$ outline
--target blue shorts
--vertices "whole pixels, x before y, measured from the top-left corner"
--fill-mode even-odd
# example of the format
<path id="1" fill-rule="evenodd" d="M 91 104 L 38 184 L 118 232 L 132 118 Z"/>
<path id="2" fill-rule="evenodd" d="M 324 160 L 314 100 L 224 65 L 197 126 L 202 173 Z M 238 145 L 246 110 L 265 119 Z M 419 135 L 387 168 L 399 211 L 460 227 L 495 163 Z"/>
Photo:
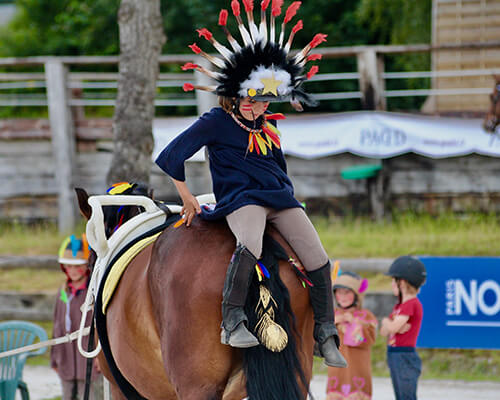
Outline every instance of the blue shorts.
<path id="1" fill-rule="evenodd" d="M 417 389 L 418 379 L 421 373 L 422 362 L 414 347 L 394 347 L 388 346 L 387 351 L 387 362 L 389 367 L 396 400 L 417 400 Z"/>

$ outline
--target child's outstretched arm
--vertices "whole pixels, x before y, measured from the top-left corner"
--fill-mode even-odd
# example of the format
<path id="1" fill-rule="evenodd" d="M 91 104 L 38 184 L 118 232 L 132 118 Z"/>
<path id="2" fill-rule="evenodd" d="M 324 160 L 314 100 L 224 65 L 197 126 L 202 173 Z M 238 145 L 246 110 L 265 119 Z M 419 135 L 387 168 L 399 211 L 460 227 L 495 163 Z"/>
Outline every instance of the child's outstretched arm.
<path id="1" fill-rule="evenodd" d="M 186 222 L 186 226 L 190 226 L 191 222 L 195 215 L 201 213 L 201 209 L 197 200 L 192 194 L 184 181 L 180 181 L 173 178 L 172 179 L 183 202 L 183 206 L 181 211 L 181 215 L 185 218 Z"/>
<path id="2" fill-rule="evenodd" d="M 381 335 L 385 337 L 389 335 L 399 333 L 404 327 L 409 319 L 409 316 L 403 315 L 398 315 L 392 319 L 387 318 L 383 318 L 380 331 Z"/>

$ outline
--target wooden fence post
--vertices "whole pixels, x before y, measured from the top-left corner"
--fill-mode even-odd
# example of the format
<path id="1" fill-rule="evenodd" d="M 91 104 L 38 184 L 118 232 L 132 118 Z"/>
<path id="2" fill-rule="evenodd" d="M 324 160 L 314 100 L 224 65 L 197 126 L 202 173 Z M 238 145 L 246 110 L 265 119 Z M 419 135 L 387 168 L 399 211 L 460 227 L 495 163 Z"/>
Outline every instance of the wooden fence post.
<path id="1" fill-rule="evenodd" d="M 382 76 L 384 69 L 384 64 L 382 55 L 378 55 L 374 50 L 365 50 L 357 55 L 358 71 L 360 76 L 359 79 L 359 84 L 362 95 L 362 105 L 364 110 L 386 110 L 386 100 L 384 95 L 385 85 Z"/>
<path id="2" fill-rule="evenodd" d="M 75 194 L 73 188 L 74 163 L 76 156 L 76 145 L 73 122 L 69 105 L 69 94 L 67 86 L 67 70 L 61 61 L 54 59 L 50 59 L 45 64 L 45 70 L 47 89 L 47 94 L 52 146 L 55 163 L 55 175 L 58 194 L 58 227 L 60 232 L 69 232 L 74 228 L 76 219 L 76 207 Z"/>

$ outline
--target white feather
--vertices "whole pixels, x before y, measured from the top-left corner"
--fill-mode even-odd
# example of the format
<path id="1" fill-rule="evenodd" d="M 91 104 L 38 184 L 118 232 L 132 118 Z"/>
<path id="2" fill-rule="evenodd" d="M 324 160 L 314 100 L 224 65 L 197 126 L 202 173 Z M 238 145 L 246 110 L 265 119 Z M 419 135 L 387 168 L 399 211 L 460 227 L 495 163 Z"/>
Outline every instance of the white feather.
<path id="1" fill-rule="evenodd" d="M 276 80 L 282 81 L 277 90 L 279 96 L 285 96 L 289 94 L 292 90 L 291 83 L 291 76 L 286 70 L 280 69 L 274 68 L 276 67 L 267 68 L 261 65 L 252 71 L 247 80 L 246 80 L 240 85 L 240 89 L 238 93 L 241 97 L 246 97 L 249 89 L 253 89 L 257 90 L 265 88 L 263 83 L 262 83 L 261 79 L 266 78 L 272 78 L 273 74 Z"/>

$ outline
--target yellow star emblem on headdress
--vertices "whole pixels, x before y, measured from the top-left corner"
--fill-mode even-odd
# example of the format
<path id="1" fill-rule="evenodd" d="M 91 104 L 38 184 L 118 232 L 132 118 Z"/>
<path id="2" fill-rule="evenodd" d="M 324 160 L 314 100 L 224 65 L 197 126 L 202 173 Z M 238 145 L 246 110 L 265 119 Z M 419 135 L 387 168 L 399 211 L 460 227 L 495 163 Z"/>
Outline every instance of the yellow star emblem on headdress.
<path id="1" fill-rule="evenodd" d="M 268 93 L 272 93 L 276 96 L 278 96 L 277 90 L 278 86 L 284 81 L 276 80 L 274 76 L 274 71 L 271 78 L 262 78 L 260 79 L 263 84 L 264 84 L 264 88 L 262 94 L 264 95 Z"/>

